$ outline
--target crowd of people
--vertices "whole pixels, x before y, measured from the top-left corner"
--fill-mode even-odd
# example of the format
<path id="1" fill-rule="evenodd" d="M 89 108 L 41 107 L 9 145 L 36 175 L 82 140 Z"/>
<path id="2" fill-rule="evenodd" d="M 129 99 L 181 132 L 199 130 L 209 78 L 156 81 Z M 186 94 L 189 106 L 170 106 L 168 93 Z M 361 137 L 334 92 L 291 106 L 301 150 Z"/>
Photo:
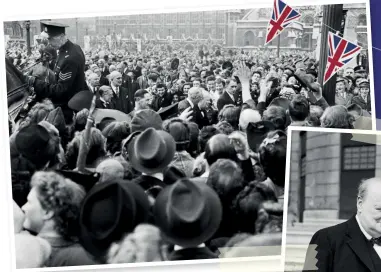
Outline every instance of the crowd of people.
<path id="1" fill-rule="evenodd" d="M 98 51 L 64 54 L 78 49 L 60 33 L 61 40 L 49 40 L 53 44 L 59 44 L 58 51 L 41 46 L 42 62 L 25 76 L 37 93 L 37 101 L 25 118 L 16 123 L 10 120 L 10 144 L 17 267 L 22 268 L 205 259 L 271 254 L 280 255 L 285 177 L 287 130 L 289 126 L 309 126 L 333 128 L 367 128 L 370 123 L 369 85 L 366 72 L 360 67 L 345 69 L 337 80 L 335 105 L 329 105 L 323 95 L 323 89 L 316 81 L 318 74 L 318 62 L 303 55 L 284 55 L 280 58 L 265 57 L 267 53 L 247 54 L 240 50 L 222 52 L 155 52 L 147 53 Z M 95 108 L 107 112 L 100 120 L 94 118 L 90 99 L 95 96 Z M 65 64 L 57 73 L 57 63 L 71 60 L 77 68 L 64 72 Z M 261 246 L 275 246 L 272 252 L 257 250 Z M 256 252 L 246 252 L 248 248 L 257 248 Z M 83 170 L 79 162 L 84 160 Z M 229 248 L 222 253 L 220 248 Z"/>

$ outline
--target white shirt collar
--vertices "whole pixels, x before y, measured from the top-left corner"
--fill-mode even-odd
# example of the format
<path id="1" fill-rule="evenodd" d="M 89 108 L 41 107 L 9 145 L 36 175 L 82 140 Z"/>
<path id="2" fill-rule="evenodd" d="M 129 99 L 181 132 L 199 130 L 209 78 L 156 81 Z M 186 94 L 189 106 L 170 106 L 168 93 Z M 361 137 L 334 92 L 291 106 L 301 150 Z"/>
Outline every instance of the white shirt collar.
<path id="1" fill-rule="evenodd" d="M 235 103 L 235 99 L 234 96 L 230 94 L 230 93 L 226 91 L 226 92 Z"/>
<path id="2" fill-rule="evenodd" d="M 153 177 L 158 179 L 162 181 L 164 180 L 164 176 L 163 173 L 157 173 L 151 174 L 141 173 L 144 175 Z"/>
<path id="3" fill-rule="evenodd" d="M 177 245 L 174 246 L 174 251 L 176 251 L 184 249 L 185 248 Z M 205 244 L 204 243 L 199 245 L 196 247 L 191 247 L 194 248 L 201 248 L 205 247 Z"/>
<path id="4" fill-rule="evenodd" d="M 373 237 L 369 234 L 368 234 L 362 226 L 359 219 L 358 215 L 356 215 L 356 219 L 358 224 L 360 228 L 360 229 L 367 239 L 368 240 L 369 240 Z"/>
<path id="5" fill-rule="evenodd" d="M 194 106 L 194 103 L 188 98 L 187 99 L 193 109 Z"/>

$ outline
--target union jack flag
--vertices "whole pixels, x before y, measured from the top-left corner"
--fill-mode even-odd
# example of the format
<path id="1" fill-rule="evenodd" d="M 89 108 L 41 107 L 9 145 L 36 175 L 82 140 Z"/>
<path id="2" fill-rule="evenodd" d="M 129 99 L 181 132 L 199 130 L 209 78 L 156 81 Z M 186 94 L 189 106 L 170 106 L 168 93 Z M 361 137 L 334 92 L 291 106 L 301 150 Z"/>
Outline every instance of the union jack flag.
<path id="1" fill-rule="evenodd" d="M 324 84 L 339 70 L 344 68 L 355 56 L 361 52 L 362 47 L 359 46 L 337 35 L 332 32 L 328 32 L 328 58 L 324 76 Z"/>
<path id="2" fill-rule="evenodd" d="M 285 28 L 290 25 L 291 22 L 300 18 L 301 14 L 291 7 L 282 1 L 280 0 L 274 0 L 274 7 L 271 18 L 268 25 L 266 39 L 266 44 L 270 43 L 273 39 L 281 33 L 284 29 Z"/>

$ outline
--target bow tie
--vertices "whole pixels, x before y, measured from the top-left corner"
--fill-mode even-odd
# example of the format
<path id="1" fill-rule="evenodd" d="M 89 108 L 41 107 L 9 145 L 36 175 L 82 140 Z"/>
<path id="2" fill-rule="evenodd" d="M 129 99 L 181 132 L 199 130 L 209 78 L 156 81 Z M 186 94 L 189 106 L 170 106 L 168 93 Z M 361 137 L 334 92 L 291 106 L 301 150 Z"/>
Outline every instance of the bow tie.
<path id="1" fill-rule="evenodd" d="M 371 238 L 370 241 L 372 244 L 372 245 L 376 245 L 375 244 L 379 246 L 381 246 L 381 237 L 377 237 L 379 238 Z"/>

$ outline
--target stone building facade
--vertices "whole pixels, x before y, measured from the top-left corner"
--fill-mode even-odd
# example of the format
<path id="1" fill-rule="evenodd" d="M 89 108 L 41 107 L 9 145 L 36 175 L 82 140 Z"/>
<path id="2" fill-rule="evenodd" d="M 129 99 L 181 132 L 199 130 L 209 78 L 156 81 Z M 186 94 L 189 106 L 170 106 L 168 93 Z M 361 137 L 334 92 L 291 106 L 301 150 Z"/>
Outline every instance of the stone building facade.
<path id="1" fill-rule="evenodd" d="M 352 140 L 353 135 L 349 133 L 314 132 L 310 131 L 305 132 L 293 131 L 292 136 L 290 165 L 289 204 L 289 211 L 296 215 L 297 221 L 302 222 L 310 219 L 337 220 L 342 220 L 349 219 L 356 211 L 356 202 L 357 190 L 360 180 L 380 175 L 381 173 L 381 146 L 369 143 L 370 142 L 376 142 L 375 136 L 369 135 L 365 136 L 369 139 L 365 142 Z"/>

